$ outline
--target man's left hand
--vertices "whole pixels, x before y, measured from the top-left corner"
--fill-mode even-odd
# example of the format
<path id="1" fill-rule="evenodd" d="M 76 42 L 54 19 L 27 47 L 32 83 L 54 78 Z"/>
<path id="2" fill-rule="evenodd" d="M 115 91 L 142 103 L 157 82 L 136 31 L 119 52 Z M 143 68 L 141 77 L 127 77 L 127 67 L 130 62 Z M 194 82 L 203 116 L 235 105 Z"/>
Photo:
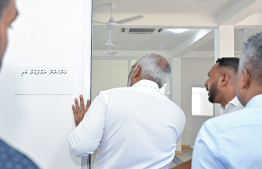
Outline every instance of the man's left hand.
<path id="1" fill-rule="evenodd" d="M 80 100 L 80 107 L 78 101 L 78 100 L 79 99 L 75 98 L 75 105 L 72 105 L 73 114 L 74 114 L 75 123 L 76 127 L 77 127 L 84 117 L 85 114 L 88 110 L 91 104 L 91 102 L 88 98 L 87 103 L 85 108 L 84 102 L 83 95 L 81 95 L 79 96 Z"/>

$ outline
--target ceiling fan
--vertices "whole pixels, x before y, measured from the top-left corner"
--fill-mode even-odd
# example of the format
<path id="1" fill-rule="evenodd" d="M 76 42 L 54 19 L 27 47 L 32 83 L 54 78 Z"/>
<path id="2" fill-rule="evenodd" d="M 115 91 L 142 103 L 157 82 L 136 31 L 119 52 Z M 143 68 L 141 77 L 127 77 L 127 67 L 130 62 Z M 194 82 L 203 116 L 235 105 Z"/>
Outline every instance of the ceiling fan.
<path id="1" fill-rule="evenodd" d="M 109 38 L 107 42 L 106 41 L 106 46 L 114 46 L 114 43 L 113 43 L 111 38 L 112 30 L 111 28 L 108 28 L 109 36 Z"/>
<path id="2" fill-rule="evenodd" d="M 122 24 L 130 21 L 138 19 L 143 17 L 143 15 L 139 15 L 132 17 L 124 19 L 117 21 L 116 22 L 113 16 L 113 10 L 115 7 L 115 3 L 110 3 L 109 6 L 111 10 L 111 16 L 108 22 L 107 23 L 96 21 L 92 21 L 96 23 L 104 24 L 109 27 L 117 26 L 118 24 Z"/>

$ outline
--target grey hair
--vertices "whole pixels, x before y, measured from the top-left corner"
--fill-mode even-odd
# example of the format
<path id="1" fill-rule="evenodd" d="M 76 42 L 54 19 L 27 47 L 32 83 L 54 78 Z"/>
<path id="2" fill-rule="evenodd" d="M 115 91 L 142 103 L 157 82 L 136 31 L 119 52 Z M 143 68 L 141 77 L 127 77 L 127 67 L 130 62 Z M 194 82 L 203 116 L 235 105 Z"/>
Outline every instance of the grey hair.
<path id="1" fill-rule="evenodd" d="M 10 0 L 0 0 L 0 18 L 1 20 L 2 13 L 5 7 L 9 4 Z"/>
<path id="2" fill-rule="evenodd" d="M 262 80 L 262 39 L 262 32 L 260 32 L 255 35 L 251 36 L 243 45 L 244 45 L 244 48 L 240 58 L 239 69 L 240 70 L 241 70 L 245 67 L 250 73 L 250 76 L 254 79 L 256 79 L 260 81 Z"/>
<path id="3" fill-rule="evenodd" d="M 157 54 L 151 53 L 139 59 L 137 63 L 141 68 L 141 72 L 142 78 L 147 78 L 157 83 L 159 88 L 160 88 L 167 82 L 169 77 L 171 73 L 171 69 L 170 65 L 167 61 L 163 56 Z"/>

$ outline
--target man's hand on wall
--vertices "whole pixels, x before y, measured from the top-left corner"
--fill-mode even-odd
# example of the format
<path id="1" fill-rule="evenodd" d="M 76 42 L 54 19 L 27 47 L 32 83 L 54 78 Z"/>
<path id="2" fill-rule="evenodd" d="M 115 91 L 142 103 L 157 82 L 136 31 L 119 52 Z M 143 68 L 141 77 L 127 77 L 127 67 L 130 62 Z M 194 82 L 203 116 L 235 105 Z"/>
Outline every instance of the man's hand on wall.
<path id="1" fill-rule="evenodd" d="M 76 127 L 77 127 L 84 117 L 85 114 L 88 110 L 91 104 L 91 102 L 88 98 L 87 103 L 85 108 L 84 102 L 83 95 L 81 95 L 79 96 L 80 100 L 80 107 L 78 101 L 78 99 L 77 98 L 73 99 L 75 100 L 75 105 L 72 105 L 73 114 L 74 114 L 75 123 Z"/>

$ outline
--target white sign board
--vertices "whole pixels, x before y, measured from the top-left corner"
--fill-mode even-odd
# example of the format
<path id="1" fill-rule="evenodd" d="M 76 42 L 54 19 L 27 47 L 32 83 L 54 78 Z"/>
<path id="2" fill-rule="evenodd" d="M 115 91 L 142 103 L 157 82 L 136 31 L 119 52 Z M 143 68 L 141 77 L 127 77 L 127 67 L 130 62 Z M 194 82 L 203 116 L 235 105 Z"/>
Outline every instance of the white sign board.
<path id="1" fill-rule="evenodd" d="M 72 66 L 16 66 L 15 85 L 15 94 L 28 95 L 49 95 L 53 94 L 60 95 L 58 94 L 65 95 L 71 95 L 73 86 L 72 81 Z"/>

